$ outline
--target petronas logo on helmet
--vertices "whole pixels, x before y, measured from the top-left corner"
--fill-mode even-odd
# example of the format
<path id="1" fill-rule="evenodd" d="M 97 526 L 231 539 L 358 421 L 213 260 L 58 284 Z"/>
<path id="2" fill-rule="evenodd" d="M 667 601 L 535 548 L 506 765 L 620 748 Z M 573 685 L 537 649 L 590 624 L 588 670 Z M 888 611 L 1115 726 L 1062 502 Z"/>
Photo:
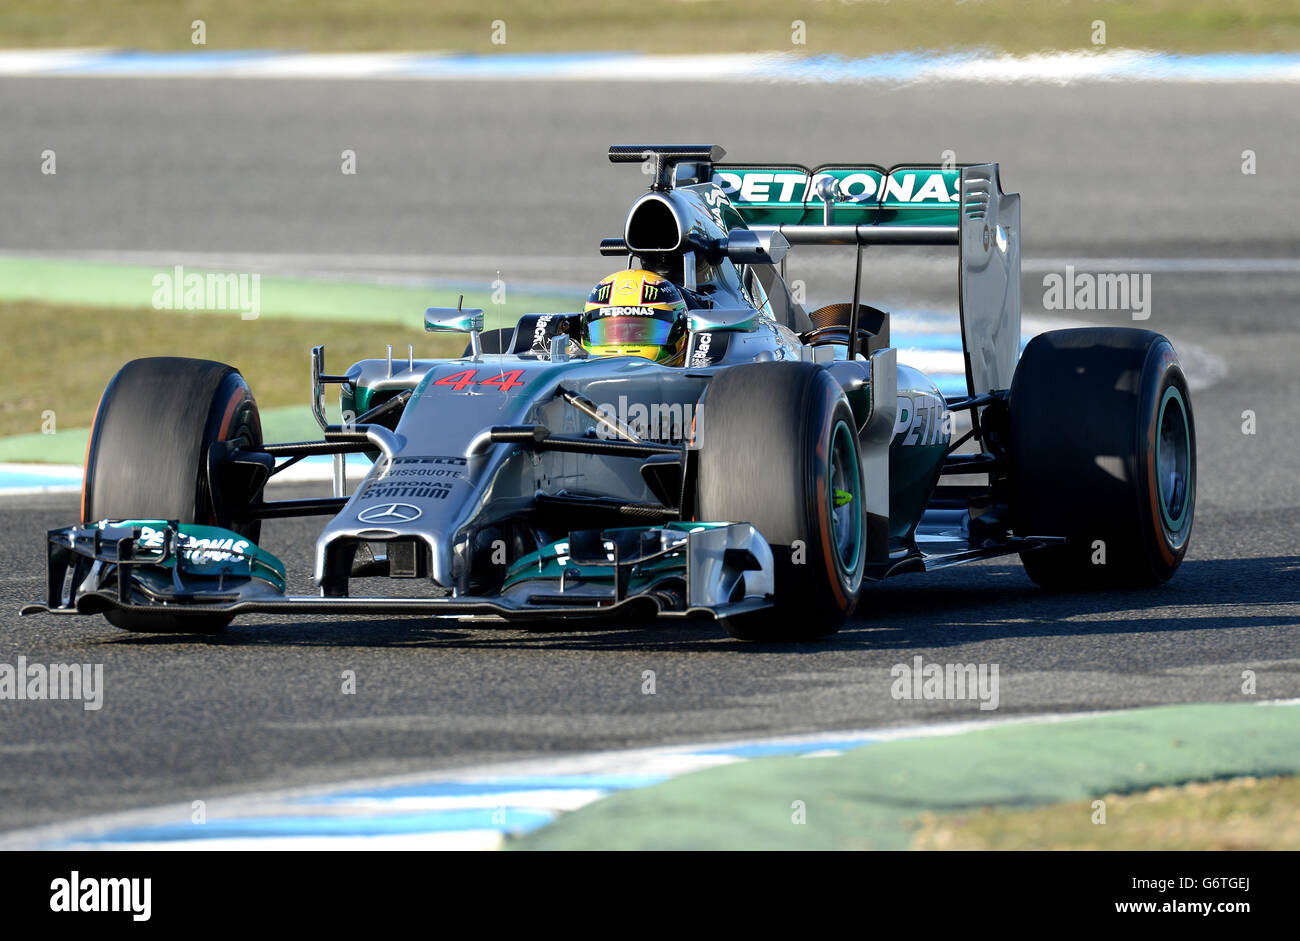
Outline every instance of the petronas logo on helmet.
<path id="1" fill-rule="evenodd" d="M 686 303 L 680 291 L 672 282 L 651 271 L 643 269 L 625 269 L 606 278 L 593 289 L 585 309 L 582 342 L 591 355 L 632 355 L 674 364 L 683 357 L 687 335 Z"/>

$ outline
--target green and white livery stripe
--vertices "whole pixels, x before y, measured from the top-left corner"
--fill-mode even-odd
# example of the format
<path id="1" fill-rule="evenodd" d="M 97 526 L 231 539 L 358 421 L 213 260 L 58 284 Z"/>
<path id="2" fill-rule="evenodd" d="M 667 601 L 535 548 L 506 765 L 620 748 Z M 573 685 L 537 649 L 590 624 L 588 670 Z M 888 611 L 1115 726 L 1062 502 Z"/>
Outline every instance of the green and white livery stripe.
<path id="1" fill-rule="evenodd" d="M 715 165 L 712 180 L 721 187 L 748 225 L 793 225 L 822 224 L 824 217 L 823 180 L 834 179 L 838 195 L 831 202 L 836 223 L 905 226 L 958 225 L 960 198 L 960 169 L 917 165 L 898 166 L 888 170 L 876 165 L 827 164 L 811 170 L 800 165 Z"/>

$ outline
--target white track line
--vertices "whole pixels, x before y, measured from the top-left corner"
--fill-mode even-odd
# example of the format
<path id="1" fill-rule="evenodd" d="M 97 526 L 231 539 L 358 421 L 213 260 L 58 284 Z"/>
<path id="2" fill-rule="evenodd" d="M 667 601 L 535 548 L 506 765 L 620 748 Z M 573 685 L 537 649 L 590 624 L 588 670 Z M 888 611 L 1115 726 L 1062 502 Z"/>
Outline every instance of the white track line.
<path id="1" fill-rule="evenodd" d="M 117 78 L 238 78 L 335 80 L 508 81 L 681 82 L 882 83 L 945 82 L 988 83 L 1142 81 L 1186 83 L 1300 83 L 1300 56 L 1293 54 L 1215 54 L 1184 56 L 1149 50 L 1126 49 L 1050 52 L 1021 56 L 970 52 L 948 53 L 893 53 L 853 59 L 834 55 L 800 55 L 787 52 L 666 55 L 619 53 L 464 54 L 441 52 L 415 53 L 291 53 L 267 50 L 241 51 L 200 50 L 154 53 L 96 49 L 0 50 L 0 75 Z"/>

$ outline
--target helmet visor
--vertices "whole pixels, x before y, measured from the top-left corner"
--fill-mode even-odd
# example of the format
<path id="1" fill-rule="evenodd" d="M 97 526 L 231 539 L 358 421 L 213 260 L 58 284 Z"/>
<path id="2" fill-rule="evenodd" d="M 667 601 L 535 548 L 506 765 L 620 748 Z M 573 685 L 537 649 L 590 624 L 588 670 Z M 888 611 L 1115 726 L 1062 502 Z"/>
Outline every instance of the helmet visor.
<path id="1" fill-rule="evenodd" d="M 588 325 L 590 345 L 594 347 L 659 346 L 666 345 L 674 322 L 650 316 L 607 316 L 591 320 Z"/>

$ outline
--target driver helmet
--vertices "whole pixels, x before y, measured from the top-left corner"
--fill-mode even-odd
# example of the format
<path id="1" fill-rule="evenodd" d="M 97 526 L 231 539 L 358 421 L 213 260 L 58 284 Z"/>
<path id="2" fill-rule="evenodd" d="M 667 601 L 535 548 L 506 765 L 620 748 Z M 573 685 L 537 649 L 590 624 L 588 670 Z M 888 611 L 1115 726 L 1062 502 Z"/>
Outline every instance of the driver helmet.
<path id="1" fill-rule="evenodd" d="M 684 360 L 687 336 L 687 307 L 680 289 L 670 281 L 653 272 L 641 269 L 626 269 L 606 277 L 591 291 L 584 309 L 582 342 L 591 355 L 629 355 L 640 356 L 671 365 Z"/>

